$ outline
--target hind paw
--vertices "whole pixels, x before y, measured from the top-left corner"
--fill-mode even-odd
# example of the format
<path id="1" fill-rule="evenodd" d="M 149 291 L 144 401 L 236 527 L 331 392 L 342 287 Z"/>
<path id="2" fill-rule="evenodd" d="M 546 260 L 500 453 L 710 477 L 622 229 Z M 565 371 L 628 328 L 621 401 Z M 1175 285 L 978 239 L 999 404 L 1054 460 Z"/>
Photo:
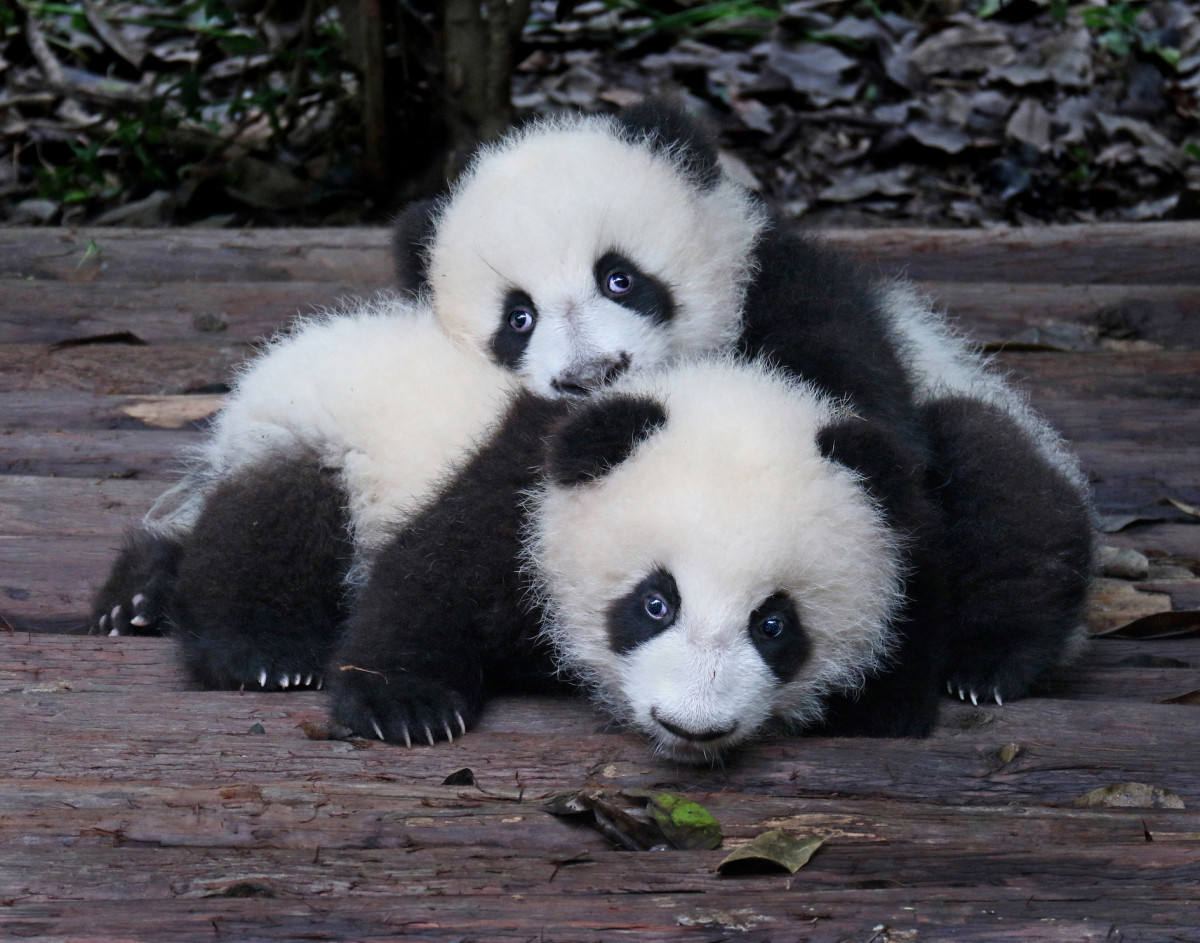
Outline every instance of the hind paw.
<path id="1" fill-rule="evenodd" d="M 136 592 L 129 598 L 111 601 L 111 605 L 99 602 L 89 625 L 89 634 L 113 636 L 162 634 L 166 624 L 165 607 L 162 601 L 144 592 Z"/>
<path id="2" fill-rule="evenodd" d="M 947 691 L 952 696 L 957 696 L 960 701 L 970 701 L 973 705 L 977 706 L 981 700 L 993 700 L 999 706 L 1004 706 L 1004 700 L 1001 692 L 997 687 L 985 688 L 983 694 L 969 683 L 957 683 L 953 680 L 947 680 Z"/>

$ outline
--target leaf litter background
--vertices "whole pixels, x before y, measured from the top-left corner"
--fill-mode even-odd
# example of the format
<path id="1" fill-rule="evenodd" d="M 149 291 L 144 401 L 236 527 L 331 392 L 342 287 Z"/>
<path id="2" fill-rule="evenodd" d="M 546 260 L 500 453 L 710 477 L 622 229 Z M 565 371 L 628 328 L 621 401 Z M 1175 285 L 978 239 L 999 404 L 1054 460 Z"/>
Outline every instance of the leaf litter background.
<path id="1" fill-rule="evenodd" d="M 647 93 L 677 92 L 717 123 L 733 167 L 787 215 L 813 224 L 949 226 L 1196 218 L 1200 207 L 1200 13 L 1190 0 L 1115 3 L 1056 0 L 950 0 L 909 4 L 872 0 L 800 0 L 782 5 L 736 0 L 704 5 L 660 0 L 653 6 L 586 2 L 555 23 L 555 3 L 538 1 L 524 36 L 512 92 L 519 118 L 571 109 L 610 110 Z M 358 78 L 342 54 L 338 6 L 261 1 L 35 3 L 0 0 L 0 217 L 10 224 L 57 223 L 264 225 L 378 223 L 441 175 L 395 180 L 393 193 L 372 195 L 359 172 Z"/>

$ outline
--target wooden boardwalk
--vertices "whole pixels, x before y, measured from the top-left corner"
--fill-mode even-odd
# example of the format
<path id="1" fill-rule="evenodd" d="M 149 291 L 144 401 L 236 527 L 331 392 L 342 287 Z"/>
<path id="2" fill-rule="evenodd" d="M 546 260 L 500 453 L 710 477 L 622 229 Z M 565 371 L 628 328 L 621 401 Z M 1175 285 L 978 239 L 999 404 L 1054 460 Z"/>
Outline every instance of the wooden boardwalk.
<path id="1" fill-rule="evenodd" d="M 635 736 L 610 730 L 584 702 L 515 698 L 491 706 L 480 729 L 456 744 L 406 750 L 377 743 L 308 740 L 297 724 L 323 719 L 322 694 L 195 693 L 180 684 L 166 640 L 79 637 L 89 595 L 107 571 L 118 536 L 164 488 L 179 449 L 195 440 L 234 364 L 291 315 L 388 285 L 386 233 L 370 230 L 160 231 L 0 229 L 0 938 L 133 941 L 308 940 L 551 941 L 1169 941 L 1200 940 L 1200 705 L 1163 702 L 1200 690 L 1200 638 L 1095 641 L 1085 659 L 1029 699 L 1000 708 L 947 703 L 937 733 L 927 741 L 767 740 L 720 770 L 685 768 L 653 759 Z M 1200 223 L 993 232 L 872 232 L 830 235 L 877 271 L 903 270 L 938 296 L 980 342 L 1008 345 L 999 358 L 1079 451 L 1111 528 L 1106 544 L 1140 549 L 1151 559 L 1147 580 L 1103 580 L 1092 612 L 1097 627 L 1114 627 L 1160 611 L 1200 608 L 1200 244 Z M 565 790 L 653 786 L 685 791 L 715 814 L 727 836 L 721 851 L 616 852 L 599 834 L 544 814 L 541 800 Z M 794 875 L 719 876 L 714 867 L 729 850 L 769 827 L 827 838 L 808 866 Z M 1076 806 L 1091 790 L 1134 781 L 1163 789 L 1174 808 Z M 471 768 L 476 786 L 443 786 L 448 774 Z"/>

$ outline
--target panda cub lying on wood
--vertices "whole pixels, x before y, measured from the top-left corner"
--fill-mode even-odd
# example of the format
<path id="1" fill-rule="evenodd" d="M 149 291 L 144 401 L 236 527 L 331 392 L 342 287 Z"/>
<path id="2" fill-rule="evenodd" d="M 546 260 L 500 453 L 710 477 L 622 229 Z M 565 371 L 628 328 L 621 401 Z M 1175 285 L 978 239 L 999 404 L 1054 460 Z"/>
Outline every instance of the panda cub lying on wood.
<path id="1" fill-rule="evenodd" d="M 401 282 L 431 302 L 330 317 L 278 342 L 243 375 L 201 458 L 171 497 L 177 506 L 132 535 L 97 601 L 94 629 L 114 633 L 170 627 L 192 677 L 206 686 L 284 688 L 332 681 L 334 717 L 359 733 L 407 743 L 463 734 L 492 692 L 548 689 L 576 675 L 672 756 L 713 756 L 755 734 L 769 717 L 852 734 L 925 734 L 935 718 L 934 688 L 944 683 L 962 697 L 1014 698 L 1073 648 L 1086 592 L 1093 546 L 1085 482 L 1059 439 L 903 285 L 872 286 L 816 242 L 782 232 L 724 175 L 703 132 L 672 108 L 650 103 L 613 117 L 538 124 L 483 152 L 445 201 L 408 212 L 398 241 Z M 709 449 L 670 464 L 678 413 L 695 417 L 705 403 L 713 422 Z M 775 495 L 759 465 L 739 476 L 714 464 L 754 427 L 757 459 L 790 484 Z M 875 509 L 850 543 L 821 522 L 850 508 Z M 622 532 L 628 500 L 665 532 Z M 703 356 L 731 348 L 772 361 L 774 369 Z M 738 417 L 700 389 L 706 383 L 744 405 Z M 600 496 L 627 479 L 643 485 L 606 505 Z M 780 396 L 808 419 L 786 419 L 772 405 Z M 686 494 L 721 492 L 731 504 L 689 501 Z M 700 555 L 677 570 L 668 545 Z M 559 513 L 580 523 L 574 542 L 564 538 Z M 712 682 L 686 681 L 702 665 Z M 793 459 L 809 472 L 788 478 Z"/>

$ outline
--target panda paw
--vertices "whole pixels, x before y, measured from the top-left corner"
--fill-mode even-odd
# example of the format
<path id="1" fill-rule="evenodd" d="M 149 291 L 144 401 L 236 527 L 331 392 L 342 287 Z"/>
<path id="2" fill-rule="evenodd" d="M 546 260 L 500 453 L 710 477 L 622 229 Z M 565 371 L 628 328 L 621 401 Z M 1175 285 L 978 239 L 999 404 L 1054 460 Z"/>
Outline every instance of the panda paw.
<path id="1" fill-rule="evenodd" d="M 162 600 L 152 592 L 135 592 L 130 596 L 117 599 L 97 599 L 89 626 L 89 634 L 113 636 L 130 635 L 161 635 L 165 627 L 165 607 Z"/>
<path id="2" fill-rule="evenodd" d="M 314 652 L 290 650 L 286 644 L 270 645 L 251 638 L 210 640 L 196 635 L 178 637 L 184 667 L 193 680 L 206 689 L 262 691 L 284 691 L 300 689 L 320 690 L 324 685 L 324 660 Z"/>
<path id="3" fill-rule="evenodd" d="M 393 684 L 381 673 L 345 666 L 334 683 L 330 712 L 334 722 L 349 728 L 355 735 L 411 747 L 415 743 L 433 745 L 441 741 L 452 742 L 456 737 L 464 736 L 477 716 L 463 695 L 450 688 L 433 682 Z"/>
<path id="4" fill-rule="evenodd" d="M 969 682 L 959 683 L 952 679 L 947 679 L 947 691 L 952 697 L 957 696 L 959 700 L 965 702 L 969 700 L 973 705 L 977 706 L 981 700 L 993 700 L 999 707 L 1004 705 L 1003 695 L 999 689 L 995 687 L 978 689 Z M 979 690 L 983 691 L 982 696 Z"/>
<path id="5" fill-rule="evenodd" d="M 135 531 L 128 535 L 107 580 L 95 597 L 89 627 L 89 634 L 114 636 L 127 635 L 161 635 L 167 627 L 166 609 L 181 550 L 179 542 L 144 531 Z"/>

